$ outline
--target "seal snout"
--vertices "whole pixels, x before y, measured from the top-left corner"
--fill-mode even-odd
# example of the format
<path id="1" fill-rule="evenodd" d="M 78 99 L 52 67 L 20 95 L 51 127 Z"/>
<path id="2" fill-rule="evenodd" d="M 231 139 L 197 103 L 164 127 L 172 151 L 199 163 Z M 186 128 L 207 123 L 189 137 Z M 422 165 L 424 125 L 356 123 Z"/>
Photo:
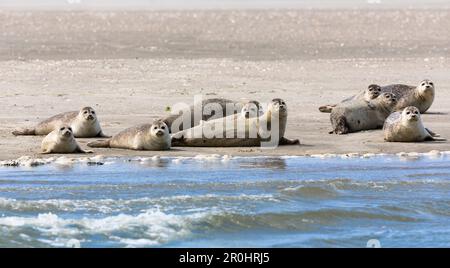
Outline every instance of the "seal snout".
<path id="1" fill-rule="evenodd" d="M 164 131 L 163 130 L 159 130 L 156 132 L 156 136 L 160 137 L 164 135 Z"/>

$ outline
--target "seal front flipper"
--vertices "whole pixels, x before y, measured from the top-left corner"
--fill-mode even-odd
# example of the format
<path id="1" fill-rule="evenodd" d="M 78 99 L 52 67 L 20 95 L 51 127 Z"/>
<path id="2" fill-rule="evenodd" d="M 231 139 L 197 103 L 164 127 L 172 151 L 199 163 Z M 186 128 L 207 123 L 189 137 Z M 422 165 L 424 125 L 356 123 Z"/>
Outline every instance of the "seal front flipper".
<path id="1" fill-rule="evenodd" d="M 50 154 L 51 152 L 51 150 L 43 150 L 45 151 L 41 151 L 40 154 Z"/>
<path id="2" fill-rule="evenodd" d="M 77 153 L 93 153 L 93 151 L 89 150 L 84 150 L 79 146 L 78 145 L 74 152 Z"/>

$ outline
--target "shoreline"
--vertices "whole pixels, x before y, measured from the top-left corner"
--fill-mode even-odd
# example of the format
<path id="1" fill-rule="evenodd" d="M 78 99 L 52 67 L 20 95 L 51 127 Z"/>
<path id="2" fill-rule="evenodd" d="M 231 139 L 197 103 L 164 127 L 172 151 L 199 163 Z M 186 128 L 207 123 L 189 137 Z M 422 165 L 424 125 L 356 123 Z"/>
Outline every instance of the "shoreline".
<path id="1" fill-rule="evenodd" d="M 161 154 L 145 156 L 142 154 L 124 156 L 104 155 L 85 156 L 70 154 L 54 154 L 47 157 L 40 157 L 22 156 L 16 159 L 0 160 L 0 167 L 36 167 L 50 164 L 69 165 L 86 163 L 86 165 L 93 166 L 108 164 L 113 163 L 118 160 L 129 162 L 139 162 L 143 163 L 150 162 L 157 162 L 163 160 L 170 160 L 175 163 L 179 163 L 184 160 L 209 161 L 217 161 L 226 162 L 232 160 L 245 158 L 258 159 L 272 159 L 307 158 L 317 158 L 325 160 L 331 158 L 354 159 L 368 159 L 380 157 L 395 157 L 413 160 L 424 157 L 435 158 L 441 157 L 446 155 L 450 155 L 450 151 L 434 151 L 422 153 L 416 152 L 384 153 L 367 153 L 363 154 L 359 153 L 335 154 L 326 153 L 322 154 L 292 155 L 241 155 L 201 154 L 185 156 L 172 156 Z"/>

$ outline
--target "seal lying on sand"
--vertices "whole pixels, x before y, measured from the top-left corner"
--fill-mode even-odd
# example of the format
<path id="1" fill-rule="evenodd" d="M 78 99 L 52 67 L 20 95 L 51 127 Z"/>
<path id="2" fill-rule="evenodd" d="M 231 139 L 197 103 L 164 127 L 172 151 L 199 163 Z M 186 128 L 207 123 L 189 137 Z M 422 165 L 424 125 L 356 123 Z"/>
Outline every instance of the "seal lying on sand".
<path id="1" fill-rule="evenodd" d="M 434 100 L 435 94 L 435 90 L 434 83 L 429 80 L 422 80 L 418 86 L 413 86 L 398 84 L 389 85 L 381 87 L 381 92 L 383 93 L 387 92 L 392 93 L 397 97 L 397 104 L 394 108 L 395 111 L 400 111 L 409 106 L 413 106 L 417 107 L 422 114 L 426 112 L 431 106 Z M 320 112 L 330 113 L 331 111 L 337 105 L 328 105 L 319 107 Z M 350 99 L 357 98 L 358 99 L 358 95 L 345 100 L 344 102 Z M 360 94 L 359 98 L 361 98 Z"/>
<path id="2" fill-rule="evenodd" d="M 180 131 L 199 125 L 200 121 L 205 121 L 213 119 L 221 118 L 226 116 L 238 113 L 242 110 L 244 103 L 238 102 L 222 98 L 211 98 L 195 104 L 186 109 L 182 109 L 181 113 L 173 114 L 162 119 L 162 121 L 166 123 L 169 128 L 171 134 Z M 216 114 L 217 110 L 221 110 L 219 114 Z M 195 112 L 200 113 L 195 117 Z M 177 129 L 172 128 L 176 125 Z M 185 121 L 187 125 L 184 124 Z"/>
<path id="3" fill-rule="evenodd" d="M 103 133 L 98 120 L 95 112 L 93 108 L 89 107 L 83 107 L 80 111 L 68 112 L 59 114 L 45 120 L 39 123 L 36 127 L 32 128 L 17 129 L 12 132 L 13 135 L 46 135 L 54 130 L 59 128 L 64 125 L 68 125 L 73 129 L 73 133 L 76 138 L 104 137 L 109 137 Z"/>
<path id="4" fill-rule="evenodd" d="M 390 114 L 397 103 L 396 97 L 391 93 L 384 93 L 368 103 L 361 100 L 357 100 L 346 103 L 342 103 L 333 108 L 330 117 L 331 122 L 333 129 L 330 133 L 343 134 L 365 130 L 376 129 L 381 128 L 385 120 Z"/>
<path id="5" fill-rule="evenodd" d="M 162 120 L 157 120 L 150 124 L 144 124 L 126 129 L 109 139 L 91 142 L 87 144 L 89 147 L 100 148 L 117 148 L 137 150 L 150 150 L 154 151 L 163 150 L 169 150 L 171 145 L 169 130 L 167 125 Z"/>
<path id="6" fill-rule="evenodd" d="M 362 100 L 367 102 L 367 103 L 376 98 L 380 95 L 382 90 L 380 86 L 375 84 L 370 84 L 367 89 L 356 95 L 346 99 L 341 102 L 342 103 L 348 102 L 356 100 Z M 327 105 L 319 107 L 319 111 L 326 113 L 331 113 L 332 108 L 336 107 L 338 105 Z"/>
<path id="7" fill-rule="evenodd" d="M 84 151 L 77 143 L 74 137 L 72 130 L 70 126 L 65 125 L 60 127 L 59 129 L 54 130 L 46 136 L 43 140 L 41 144 L 42 154 L 57 153 L 92 153 L 92 151 Z"/>
<path id="8" fill-rule="evenodd" d="M 411 106 L 405 108 L 402 112 L 395 112 L 390 115 L 386 120 L 383 128 L 384 132 L 384 140 L 391 142 L 416 142 L 436 140 L 445 140 L 443 139 L 438 139 L 434 138 L 440 136 L 436 134 L 424 127 L 422 122 L 420 113 L 418 108 Z"/>
<path id="9" fill-rule="evenodd" d="M 277 136 L 274 146 L 278 145 L 299 144 L 299 140 L 287 140 L 284 136 L 287 120 L 287 107 L 285 102 L 280 99 L 273 99 L 269 105 L 267 111 L 262 115 L 258 117 L 248 118 L 242 115 L 232 115 L 224 118 L 204 122 L 200 125 L 196 127 L 176 133 L 172 135 L 172 146 L 212 147 L 234 147 L 261 146 L 263 142 L 268 142 Z M 278 130 L 271 129 L 278 124 Z M 265 129 L 265 133 L 260 132 L 261 129 Z M 272 121 L 277 119 L 277 123 Z M 267 125 L 267 129 L 263 128 Z"/>

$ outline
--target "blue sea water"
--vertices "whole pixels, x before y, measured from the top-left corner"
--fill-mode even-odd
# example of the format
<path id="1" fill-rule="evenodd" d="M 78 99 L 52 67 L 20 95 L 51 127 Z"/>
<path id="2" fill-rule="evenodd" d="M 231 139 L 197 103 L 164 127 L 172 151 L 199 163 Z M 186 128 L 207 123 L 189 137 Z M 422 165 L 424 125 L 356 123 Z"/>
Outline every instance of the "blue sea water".
<path id="1" fill-rule="evenodd" d="M 252 158 L 241 157 L 227 158 L 220 157 L 200 158 L 120 159 L 107 160 L 103 165 L 71 164 L 52 164 L 35 167 L 0 167 L 0 247 L 365 247 L 370 239 L 377 239 L 383 247 L 450 247 L 450 155 L 406 158 L 394 156 L 380 156 L 369 158 L 258 157 Z"/>

